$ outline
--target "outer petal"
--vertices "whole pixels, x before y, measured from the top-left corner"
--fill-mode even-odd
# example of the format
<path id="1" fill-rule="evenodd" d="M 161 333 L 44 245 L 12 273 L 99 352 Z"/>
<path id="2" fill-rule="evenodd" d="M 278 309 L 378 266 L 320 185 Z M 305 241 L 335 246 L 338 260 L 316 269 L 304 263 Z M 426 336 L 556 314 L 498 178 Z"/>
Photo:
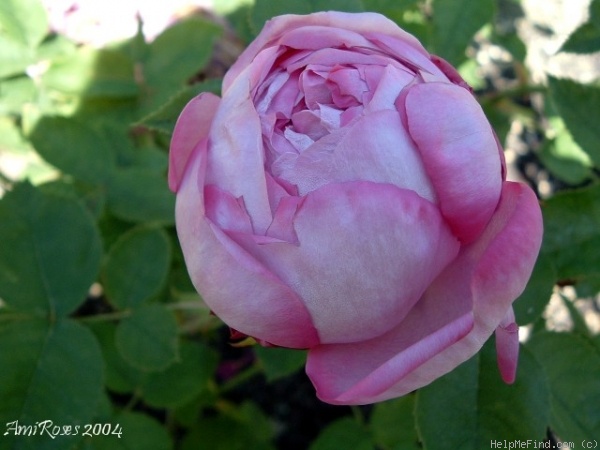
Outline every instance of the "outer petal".
<path id="1" fill-rule="evenodd" d="M 170 146 L 168 179 L 170 189 L 175 192 L 177 191 L 185 172 L 190 157 L 195 147 L 204 139 L 208 136 L 208 133 L 220 101 L 219 97 L 210 93 L 202 93 L 190 101 L 182 111 L 177 121 L 174 131 Z M 203 145 L 207 145 L 205 141 Z"/>
<path id="2" fill-rule="evenodd" d="M 196 288 L 210 308 L 230 326 L 244 333 L 273 344 L 287 347 L 304 348 L 318 344 L 319 339 L 307 309 L 295 293 L 255 259 L 237 245 L 218 227 L 204 216 L 204 172 L 206 168 L 206 151 L 196 151 L 192 156 L 177 196 L 176 209 L 177 230 L 190 276 Z M 242 213 L 236 210 L 234 215 L 230 213 L 236 207 L 226 205 L 230 218 Z M 211 196 L 222 195 L 213 190 Z"/>
<path id="3" fill-rule="evenodd" d="M 242 197 L 252 221 L 256 234 L 264 234 L 272 219 L 264 165 L 265 159 L 260 120 L 250 97 L 248 79 L 240 77 L 232 87 L 224 94 L 219 108 L 216 113 L 210 132 L 209 150 L 207 156 L 206 184 L 213 184 L 237 198 Z"/>
<path id="4" fill-rule="evenodd" d="M 250 252 L 303 298 L 323 343 L 355 342 L 375 337 L 390 329 L 407 314 L 431 282 L 458 253 L 458 242 L 448 229 L 435 205 L 423 199 L 413 192 L 390 185 L 367 182 L 350 182 L 327 185 L 308 194 L 293 216 L 288 212 L 297 205 L 284 204 L 276 213 L 278 234 L 282 235 L 282 221 L 288 218 L 288 227 L 295 229 L 298 244 L 280 243 L 257 245 L 244 234 L 234 236 Z"/>
<path id="5" fill-rule="evenodd" d="M 465 243 L 473 242 L 484 229 L 497 205 L 502 183 L 502 170 L 495 136 L 481 108 L 471 94 L 465 89 L 449 83 L 423 83 L 410 88 L 406 97 L 406 113 L 409 131 L 420 151 L 427 171 L 439 197 L 441 210 L 457 236 Z"/>
<path id="6" fill-rule="evenodd" d="M 307 372 L 317 389 L 318 396 L 324 401 L 336 404 L 366 404 L 403 395 L 427 384 L 453 369 L 476 353 L 506 316 L 514 299 L 522 292 L 531 273 L 541 244 L 542 228 L 541 212 L 536 197 L 530 189 L 521 184 L 506 182 L 500 203 L 489 224 L 479 239 L 464 249 L 454 263 L 445 270 L 431 286 L 404 321 L 385 335 L 359 344 L 323 345 L 309 351 Z M 469 304 L 472 300 L 473 328 L 468 332 Z M 426 357 L 414 357 L 420 352 L 426 353 Z M 461 339 L 462 332 L 467 335 Z"/>

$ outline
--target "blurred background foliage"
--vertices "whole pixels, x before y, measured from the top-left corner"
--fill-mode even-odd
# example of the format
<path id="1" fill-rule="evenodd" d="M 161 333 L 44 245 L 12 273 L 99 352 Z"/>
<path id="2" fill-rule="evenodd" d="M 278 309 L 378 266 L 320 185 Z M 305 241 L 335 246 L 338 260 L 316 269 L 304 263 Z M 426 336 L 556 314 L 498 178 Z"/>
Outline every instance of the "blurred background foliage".
<path id="1" fill-rule="evenodd" d="M 344 448 L 392 450 L 488 449 L 491 440 L 528 440 L 575 443 L 600 437 L 600 187 L 598 180 L 600 161 L 600 0 L 577 2 L 582 17 L 566 34 L 531 18 L 575 3 L 507 0 L 390 0 L 224 1 L 176 20 L 151 40 L 144 36 L 141 24 L 133 37 L 97 46 L 79 43 L 52 25 L 41 0 L 1 0 L 0 13 L 0 424 L 34 425 L 44 420 L 80 428 L 77 436 L 0 436 L 0 449 L 289 449 L 327 450 Z M 319 402 L 303 372 L 305 352 L 231 345 L 227 331 L 200 300 L 188 279 L 174 228 L 174 198 L 166 184 L 168 144 L 177 115 L 188 100 L 201 91 L 219 92 L 221 76 L 269 17 L 282 14 L 332 10 L 381 12 L 415 35 L 433 52 L 454 63 L 472 86 L 506 148 L 511 177 L 527 181 L 542 200 L 545 228 L 543 247 L 530 284 L 515 306 L 523 340 L 517 383 L 504 386 L 497 373 L 492 341 L 475 357 L 435 383 L 403 398 L 365 407 L 336 407 Z M 545 50 L 555 64 L 534 59 L 540 40 L 553 38 L 554 48 Z M 115 424 L 85 438 L 83 424 Z"/>

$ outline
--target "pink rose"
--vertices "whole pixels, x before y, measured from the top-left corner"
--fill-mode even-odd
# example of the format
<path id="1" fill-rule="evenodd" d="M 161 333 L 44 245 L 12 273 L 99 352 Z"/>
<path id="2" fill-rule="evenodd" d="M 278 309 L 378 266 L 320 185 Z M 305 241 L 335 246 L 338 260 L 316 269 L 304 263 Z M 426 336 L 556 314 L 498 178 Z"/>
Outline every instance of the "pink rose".
<path id="1" fill-rule="evenodd" d="M 495 330 L 500 372 L 506 382 L 514 380 L 518 354 L 518 335 L 511 304 L 524 288 L 538 254 L 542 233 L 541 213 L 535 194 L 523 184 L 506 181 L 502 149 L 469 87 L 448 63 L 427 53 L 417 40 L 381 15 L 329 12 L 302 16 L 280 16 L 270 21 L 224 77 L 222 99 L 207 92 L 193 99 L 181 113 L 172 137 L 169 179 L 171 189 L 177 193 L 176 225 L 191 279 L 209 307 L 232 328 L 271 345 L 308 349 L 307 371 L 322 401 L 337 404 L 364 404 L 400 396 L 431 382 L 474 355 Z"/>

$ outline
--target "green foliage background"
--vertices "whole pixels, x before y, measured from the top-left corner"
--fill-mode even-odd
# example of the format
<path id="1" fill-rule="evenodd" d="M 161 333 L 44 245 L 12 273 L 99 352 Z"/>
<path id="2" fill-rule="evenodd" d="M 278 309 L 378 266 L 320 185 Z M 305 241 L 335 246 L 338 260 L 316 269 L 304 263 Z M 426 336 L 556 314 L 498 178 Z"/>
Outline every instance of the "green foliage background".
<path id="1" fill-rule="evenodd" d="M 223 377 L 222 324 L 205 307 L 189 282 L 174 229 L 174 197 L 166 185 L 168 143 L 177 115 L 188 100 L 201 91 L 219 92 L 220 79 L 208 70 L 229 30 L 199 14 L 176 23 L 148 44 L 142 35 L 98 49 L 79 45 L 62 35 L 49 33 L 46 14 L 38 0 L 3 0 L 0 4 L 0 153 L 27 164 L 18 180 L 0 170 L 0 232 L 0 433 L 0 449 L 281 449 L 281 436 L 292 427 L 249 398 L 231 397 L 231 391 L 248 392 L 256 378 L 274 384 L 301 371 L 306 354 L 282 349 L 253 348 L 254 358 Z M 312 450 L 340 449 L 431 450 L 489 448 L 490 440 L 559 440 L 576 443 L 600 438 L 600 337 L 592 333 L 572 300 L 559 288 L 572 286 L 576 298 L 597 297 L 600 290 L 600 126 L 600 86 L 551 77 L 544 86 L 532 85 L 524 62 L 525 48 L 514 31 L 498 27 L 499 4 L 518 6 L 518 1 L 420 0 L 282 1 L 258 0 L 229 12 L 226 18 L 240 48 L 257 34 L 266 19 L 281 13 L 306 13 L 329 9 L 381 12 L 418 37 L 428 49 L 455 64 L 476 88 L 481 102 L 502 139 L 515 121 L 539 137 L 540 144 L 529 153 L 559 188 L 542 203 L 546 238 L 529 287 L 515 305 L 519 324 L 529 326 L 532 335 L 522 347 L 517 383 L 506 387 L 497 374 L 493 344 L 448 375 L 406 397 L 363 408 L 337 407 L 333 419 L 321 423 L 307 446 Z M 508 52 L 519 84 L 506 89 L 487 89 L 476 75 L 477 63 L 468 49 L 477 33 Z M 600 0 L 592 1 L 589 21 L 574 31 L 562 50 L 582 54 L 600 51 Z M 55 424 L 81 427 L 77 435 L 25 436 L 3 433 L 12 421 L 29 426 L 49 418 Z M 544 313 L 553 290 L 561 295 L 574 325 L 569 332 L 548 331 Z M 95 436 L 82 436 L 84 425 L 113 423 Z M 531 107 L 532 95 L 542 99 L 544 107 L 538 111 Z"/>

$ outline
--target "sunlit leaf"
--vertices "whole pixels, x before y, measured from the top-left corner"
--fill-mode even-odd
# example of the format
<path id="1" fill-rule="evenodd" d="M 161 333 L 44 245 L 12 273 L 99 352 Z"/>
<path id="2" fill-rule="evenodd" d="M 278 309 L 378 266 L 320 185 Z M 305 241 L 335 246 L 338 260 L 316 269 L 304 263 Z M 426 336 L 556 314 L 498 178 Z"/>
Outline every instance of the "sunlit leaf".
<path id="1" fill-rule="evenodd" d="M 44 159 L 65 173 L 87 182 L 99 183 L 106 180 L 115 163 L 111 143 L 104 135 L 93 128 L 90 124 L 70 118 L 56 116 L 42 118 L 37 124 L 30 137 L 33 146 Z"/>
<path id="2" fill-rule="evenodd" d="M 570 80 L 549 77 L 549 84 L 551 97 L 557 110 L 575 141 L 590 157 L 596 165 L 600 165 L 600 147 L 598 143 L 600 139 L 600 129 L 597 125 L 596 114 L 590 114 L 590 111 L 600 111 L 600 87 L 593 85 L 583 85 Z"/>
<path id="3" fill-rule="evenodd" d="M 0 33 L 30 48 L 37 46 L 48 32 L 48 21 L 45 9 L 39 0 L 3 0 L 0 3 Z"/>

